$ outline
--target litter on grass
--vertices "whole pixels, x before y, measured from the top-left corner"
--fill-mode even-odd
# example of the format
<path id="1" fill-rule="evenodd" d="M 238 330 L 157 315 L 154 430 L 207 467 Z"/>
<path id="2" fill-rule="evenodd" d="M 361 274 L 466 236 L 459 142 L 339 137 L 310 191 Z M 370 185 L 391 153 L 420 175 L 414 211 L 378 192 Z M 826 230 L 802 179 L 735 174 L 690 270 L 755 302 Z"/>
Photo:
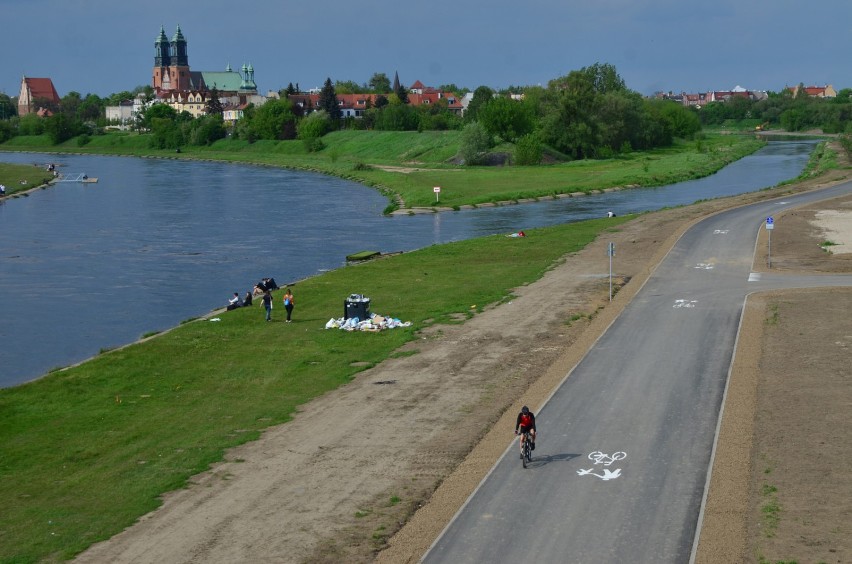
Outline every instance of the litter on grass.
<path id="1" fill-rule="evenodd" d="M 396 318 L 384 317 L 377 314 L 370 314 L 369 318 L 362 321 L 357 317 L 330 319 L 325 326 L 326 329 L 339 329 L 347 331 L 356 331 L 379 332 L 386 329 L 391 329 L 401 327 L 409 327 L 412 323 L 409 321 L 403 322 Z"/>

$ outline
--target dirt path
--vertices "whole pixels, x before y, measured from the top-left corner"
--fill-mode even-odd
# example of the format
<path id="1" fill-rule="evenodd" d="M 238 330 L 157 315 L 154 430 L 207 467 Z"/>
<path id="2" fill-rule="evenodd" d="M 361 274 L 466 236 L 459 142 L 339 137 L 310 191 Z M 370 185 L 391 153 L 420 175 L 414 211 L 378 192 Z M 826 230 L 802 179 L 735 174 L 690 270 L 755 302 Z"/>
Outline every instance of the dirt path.
<path id="1" fill-rule="evenodd" d="M 165 496 L 163 506 L 117 536 L 80 555 L 81 562 L 370 562 L 377 556 L 381 562 L 415 562 L 507 446 L 516 410 L 523 402 L 533 407 L 541 403 L 622 308 L 679 235 L 696 218 L 734 205 L 769 198 L 769 191 L 641 216 L 576 254 L 569 255 L 539 281 L 518 289 L 512 302 L 492 308 L 461 325 L 432 328 L 404 348 L 417 354 L 389 360 L 362 374 L 346 386 L 307 404 L 291 423 L 267 430 L 260 440 L 229 451 L 224 462 L 195 478 L 189 488 Z M 631 280 L 609 305 L 606 244 L 612 240 L 621 251 L 614 267 L 621 281 Z M 379 430 L 381 446 L 368 439 Z M 802 189 L 792 187 L 775 190 L 776 194 Z"/>

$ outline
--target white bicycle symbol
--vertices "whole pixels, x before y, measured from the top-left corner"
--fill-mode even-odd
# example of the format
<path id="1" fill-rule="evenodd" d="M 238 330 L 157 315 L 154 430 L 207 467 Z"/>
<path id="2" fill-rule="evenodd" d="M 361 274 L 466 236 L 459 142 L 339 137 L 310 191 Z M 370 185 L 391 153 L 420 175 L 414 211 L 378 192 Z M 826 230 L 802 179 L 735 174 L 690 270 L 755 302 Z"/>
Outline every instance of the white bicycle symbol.
<path id="1" fill-rule="evenodd" d="M 599 451 L 596 451 L 589 454 L 588 458 L 596 464 L 603 464 L 604 466 L 608 466 L 617 461 L 622 460 L 627 457 L 626 453 L 622 451 L 616 452 L 611 455 L 606 454 Z"/>

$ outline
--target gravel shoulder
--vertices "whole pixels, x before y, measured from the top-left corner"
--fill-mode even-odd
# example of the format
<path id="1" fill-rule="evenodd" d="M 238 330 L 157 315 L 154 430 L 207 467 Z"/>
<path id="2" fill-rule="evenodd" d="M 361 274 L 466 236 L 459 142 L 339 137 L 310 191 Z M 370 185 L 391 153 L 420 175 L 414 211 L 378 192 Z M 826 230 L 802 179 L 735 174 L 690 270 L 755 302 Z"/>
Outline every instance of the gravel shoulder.
<path id="1" fill-rule="evenodd" d="M 353 382 L 305 405 L 292 422 L 267 430 L 259 440 L 228 451 L 225 461 L 193 479 L 188 488 L 164 496 L 163 505 L 120 534 L 89 549 L 77 559 L 82 562 L 372 562 L 416 562 L 508 445 L 516 411 L 522 405 L 539 406 L 625 305 L 685 229 L 703 216 L 730 207 L 836 182 L 849 171 L 840 171 L 812 182 L 640 216 L 578 252 L 568 255 L 539 281 L 517 289 L 511 301 L 487 310 L 462 324 L 430 328 L 396 357 L 358 375 Z M 609 303 L 607 243 L 614 242 L 620 251 L 614 265 L 619 291 Z M 764 327 L 758 322 L 747 337 L 761 342 Z M 742 442 L 750 454 L 753 442 L 736 434 L 725 442 Z M 728 540 L 714 541 L 702 534 L 702 549 Z M 748 437 L 758 436 L 760 427 L 756 422 Z M 713 484 L 710 499 L 716 499 L 716 467 Z M 849 309 L 835 307 L 832 318 Z M 716 463 L 726 460 L 720 447 Z M 809 405 L 817 414 L 827 411 Z"/>

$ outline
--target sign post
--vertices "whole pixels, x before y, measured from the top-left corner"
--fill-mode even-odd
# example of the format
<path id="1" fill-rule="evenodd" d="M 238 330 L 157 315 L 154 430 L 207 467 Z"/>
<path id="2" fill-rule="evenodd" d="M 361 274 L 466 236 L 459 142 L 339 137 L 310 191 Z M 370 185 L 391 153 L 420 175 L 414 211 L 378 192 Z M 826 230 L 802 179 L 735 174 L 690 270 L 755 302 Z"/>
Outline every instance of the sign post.
<path id="1" fill-rule="evenodd" d="M 434 192 L 436 196 L 436 203 L 439 202 L 439 195 L 441 191 L 441 187 L 437 186 L 436 185 L 433 189 Z"/>
<path id="2" fill-rule="evenodd" d="M 612 258 L 615 254 L 615 245 L 611 241 L 608 245 L 607 253 L 609 258 L 609 300 L 611 303 L 612 297 Z"/>
<path id="3" fill-rule="evenodd" d="M 768 235 L 768 244 L 767 265 L 771 270 L 771 234 L 774 227 L 774 220 L 772 216 L 766 217 L 765 227 L 767 231 Z"/>

